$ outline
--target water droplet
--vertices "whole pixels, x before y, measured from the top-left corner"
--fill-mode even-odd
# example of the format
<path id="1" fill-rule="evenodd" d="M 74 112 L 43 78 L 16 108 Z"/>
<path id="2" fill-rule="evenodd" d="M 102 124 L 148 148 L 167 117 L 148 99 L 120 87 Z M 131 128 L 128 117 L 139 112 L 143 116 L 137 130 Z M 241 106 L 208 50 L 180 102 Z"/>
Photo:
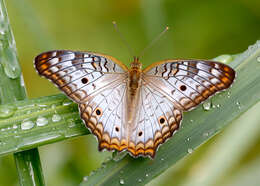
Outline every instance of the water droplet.
<path id="1" fill-rule="evenodd" d="M 47 107 L 47 105 L 42 104 L 38 104 L 39 107 Z"/>
<path id="2" fill-rule="evenodd" d="M 240 102 L 236 102 L 236 104 L 238 107 L 238 109 L 242 109 L 241 108 Z"/>
<path id="3" fill-rule="evenodd" d="M 140 178 L 139 177 L 138 182 L 142 182 L 142 179 Z"/>
<path id="4" fill-rule="evenodd" d="M 88 176 L 84 176 L 83 179 L 83 181 L 87 181 L 88 180 Z"/>
<path id="5" fill-rule="evenodd" d="M 5 34 L 5 30 L 3 29 L 1 29 L 0 32 L 1 35 L 4 35 Z"/>
<path id="6" fill-rule="evenodd" d="M 5 64 L 4 67 L 4 71 L 7 76 L 12 79 L 15 79 L 20 76 L 21 72 L 20 68 L 16 66 L 13 66 L 13 64 Z"/>
<path id="7" fill-rule="evenodd" d="M 73 119 L 69 119 L 68 122 L 68 127 L 71 128 L 75 127 L 76 125 Z"/>
<path id="8" fill-rule="evenodd" d="M 202 136 L 206 137 L 210 135 L 208 134 L 210 133 L 206 132 L 202 134 L 204 135 Z"/>
<path id="9" fill-rule="evenodd" d="M 191 122 L 193 122 L 192 118 L 190 121 Z"/>
<path id="10" fill-rule="evenodd" d="M 260 56 L 257 57 L 257 62 L 260 62 Z"/>
<path id="11" fill-rule="evenodd" d="M 21 73 L 21 70 L 18 62 L 17 61 L 17 56 L 13 49 L 13 48 L 10 47 L 8 46 L 4 48 L 4 51 L 5 55 L 3 57 L 2 61 L 1 61 L 3 65 L 5 74 L 10 78 L 13 79 L 20 77 Z"/>
<path id="12" fill-rule="evenodd" d="M 48 124 L 48 119 L 44 117 L 40 116 L 38 117 L 36 122 L 37 126 L 46 126 L 44 125 Z"/>
<path id="13" fill-rule="evenodd" d="M 55 122 L 59 122 L 61 120 L 61 116 L 57 114 L 54 114 L 52 117 L 52 121 Z"/>
<path id="14" fill-rule="evenodd" d="M 161 158 L 161 161 L 164 161 L 164 158 Z"/>
<path id="15" fill-rule="evenodd" d="M 188 152 L 190 155 L 193 151 L 193 149 L 192 148 L 188 148 Z"/>
<path id="16" fill-rule="evenodd" d="M 227 97 L 230 98 L 231 93 L 229 92 L 227 92 Z"/>
<path id="17" fill-rule="evenodd" d="M 63 102 L 63 105 L 66 106 L 72 104 L 72 101 L 67 100 Z"/>
<path id="18" fill-rule="evenodd" d="M 125 183 L 123 179 L 120 179 L 119 183 L 122 185 L 126 184 Z"/>
<path id="19" fill-rule="evenodd" d="M 216 108 L 216 107 L 213 103 L 212 108 Z"/>
<path id="20" fill-rule="evenodd" d="M 15 113 L 16 107 L 9 105 L 10 106 L 5 105 L 1 105 L 0 108 L 0 118 L 6 118 L 10 117 Z"/>
<path id="21" fill-rule="evenodd" d="M 148 173 L 144 176 L 148 177 L 150 175 Z"/>
<path id="22" fill-rule="evenodd" d="M 32 121 L 28 120 L 24 120 L 21 124 L 21 129 L 24 130 L 28 130 L 34 127 L 34 123 Z"/>
<path id="23" fill-rule="evenodd" d="M 205 102 L 203 105 L 203 109 L 206 111 L 209 111 L 210 110 L 212 105 L 210 100 L 209 102 Z"/>
<path id="24" fill-rule="evenodd" d="M 227 54 L 223 55 L 217 57 L 212 60 L 217 61 L 227 64 L 233 60 L 233 57 L 230 55 L 225 55 Z"/>
<path id="25" fill-rule="evenodd" d="M 217 104 L 218 109 L 220 106 L 220 104 Z"/>
<path id="26" fill-rule="evenodd" d="M 190 141 L 190 138 L 187 138 L 187 141 Z"/>

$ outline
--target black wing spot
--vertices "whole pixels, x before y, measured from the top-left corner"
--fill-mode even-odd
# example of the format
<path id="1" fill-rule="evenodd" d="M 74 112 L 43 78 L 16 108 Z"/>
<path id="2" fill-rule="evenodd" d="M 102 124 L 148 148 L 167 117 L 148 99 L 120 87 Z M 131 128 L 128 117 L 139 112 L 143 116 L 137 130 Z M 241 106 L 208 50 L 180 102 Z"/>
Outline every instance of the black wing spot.
<path id="1" fill-rule="evenodd" d="M 139 137 L 142 136 L 143 132 L 141 130 L 138 134 Z"/>
<path id="2" fill-rule="evenodd" d="M 102 112 L 101 108 L 96 108 L 95 112 L 97 116 L 103 115 L 102 114 Z"/>
<path id="3" fill-rule="evenodd" d="M 164 116 L 161 116 L 159 119 L 159 123 L 162 124 L 164 124 L 166 120 Z"/>
<path id="4" fill-rule="evenodd" d="M 115 129 L 118 133 L 119 131 L 119 127 L 115 127 Z"/>
<path id="5" fill-rule="evenodd" d="M 88 79 L 84 77 L 84 78 L 81 79 L 81 81 L 83 84 L 87 84 L 88 83 Z"/>
<path id="6" fill-rule="evenodd" d="M 184 85 L 181 85 L 180 88 L 181 91 L 184 91 L 188 88 Z"/>

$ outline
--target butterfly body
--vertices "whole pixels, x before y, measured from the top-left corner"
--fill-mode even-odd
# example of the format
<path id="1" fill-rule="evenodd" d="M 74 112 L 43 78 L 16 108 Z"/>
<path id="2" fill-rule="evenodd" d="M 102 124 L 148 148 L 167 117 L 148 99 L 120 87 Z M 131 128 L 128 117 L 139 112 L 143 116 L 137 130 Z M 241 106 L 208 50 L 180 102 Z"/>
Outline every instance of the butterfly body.
<path id="1" fill-rule="evenodd" d="M 99 144 L 99 151 L 104 149 L 121 151 L 126 150 L 134 157 L 145 156 L 154 157 L 159 145 L 163 143 L 168 139 L 176 132 L 180 125 L 183 111 L 191 110 L 211 96 L 218 92 L 227 88 L 231 85 L 235 77 L 235 71 L 228 66 L 218 62 L 203 60 L 165 60 L 151 65 L 144 69 L 138 58 L 135 57 L 129 68 L 113 57 L 97 53 L 89 52 L 83 52 L 64 50 L 58 50 L 42 53 L 35 58 L 35 66 L 39 74 L 49 79 L 72 100 L 78 103 L 81 117 L 92 133 L 98 138 Z"/>

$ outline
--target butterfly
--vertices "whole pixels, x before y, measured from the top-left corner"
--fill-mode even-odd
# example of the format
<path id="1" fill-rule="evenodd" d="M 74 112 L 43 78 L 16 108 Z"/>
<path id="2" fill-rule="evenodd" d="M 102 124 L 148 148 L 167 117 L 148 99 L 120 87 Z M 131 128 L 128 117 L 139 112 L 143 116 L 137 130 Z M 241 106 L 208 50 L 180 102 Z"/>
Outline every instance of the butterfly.
<path id="1" fill-rule="evenodd" d="M 183 116 L 183 112 L 191 110 L 217 92 L 229 88 L 233 82 L 235 77 L 235 71 L 230 67 L 224 64 L 218 62 L 205 60 L 164 60 L 153 64 L 142 70 L 142 64 L 136 56 L 129 68 L 121 62 L 113 57 L 97 53 L 65 50 L 55 50 L 42 53 L 35 58 L 35 67 L 39 74 L 52 81 L 63 92 L 72 100 L 79 105 L 80 115 L 86 126 L 97 138 L 99 143 L 98 147 L 100 151 L 104 149 L 122 151 L 126 150 L 134 157 L 142 156 L 154 158 L 159 145 L 163 143 L 168 139 L 179 129 Z"/>

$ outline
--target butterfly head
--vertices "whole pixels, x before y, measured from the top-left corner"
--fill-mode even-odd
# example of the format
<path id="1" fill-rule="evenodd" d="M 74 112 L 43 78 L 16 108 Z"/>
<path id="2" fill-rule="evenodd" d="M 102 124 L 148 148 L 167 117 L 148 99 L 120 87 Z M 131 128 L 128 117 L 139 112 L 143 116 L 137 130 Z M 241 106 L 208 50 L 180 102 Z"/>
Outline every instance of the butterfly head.
<path id="1" fill-rule="evenodd" d="M 141 70 L 142 66 L 142 63 L 140 63 L 139 58 L 140 57 L 135 57 L 134 55 L 134 60 L 131 64 L 130 67 L 131 65 L 131 69 Z"/>

